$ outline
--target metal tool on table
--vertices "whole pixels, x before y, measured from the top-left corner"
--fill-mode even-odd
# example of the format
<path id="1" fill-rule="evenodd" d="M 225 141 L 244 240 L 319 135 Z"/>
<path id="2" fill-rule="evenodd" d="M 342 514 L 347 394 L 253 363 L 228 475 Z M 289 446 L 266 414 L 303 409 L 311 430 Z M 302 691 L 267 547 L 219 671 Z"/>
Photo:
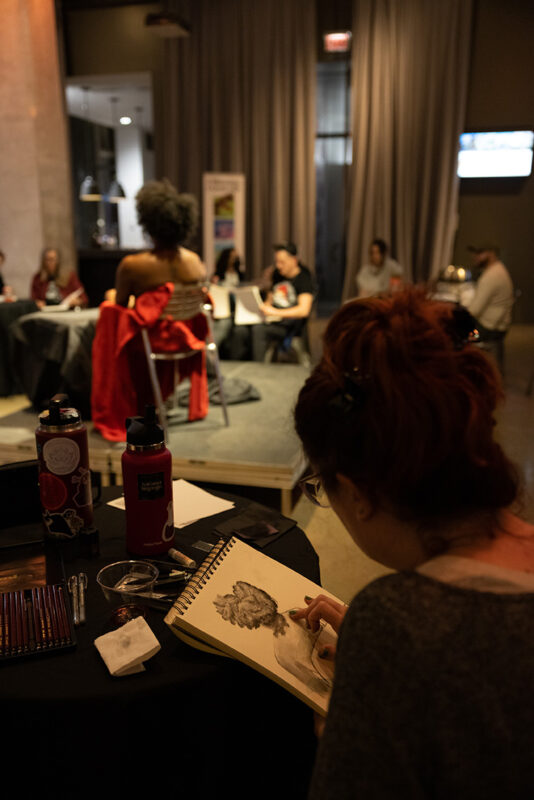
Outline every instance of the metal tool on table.
<path id="1" fill-rule="evenodd" d="M 86 592 L 88 581 L 86 573 L 81 572 L 78 576 L 78 587 L 79 609 L 79 618 L 80 624 L 85 624 L 86 620 L 86 604 L 85 600 Z"/>
<path id="2" fill-rule="evenodd" d="M 87 587 L 87 576 L 84 572 L 77 575 L 73 575 L 68 578 L 67 586 L 72 599 L 73 617 L 74 625 L 78 626 L 85 623 L 86 619 L 86 613 L 85 594 Z"/>

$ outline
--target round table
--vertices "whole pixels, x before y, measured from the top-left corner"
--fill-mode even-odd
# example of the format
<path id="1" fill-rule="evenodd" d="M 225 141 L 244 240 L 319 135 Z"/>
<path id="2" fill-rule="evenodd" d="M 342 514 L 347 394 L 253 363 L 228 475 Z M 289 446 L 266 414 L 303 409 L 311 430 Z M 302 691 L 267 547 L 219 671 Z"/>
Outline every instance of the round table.
<path id="1" fill-rule="evenodd" d="M 109 795 L 115 792 L 136 797 L 147 791 L 171 790 L 174 796 L 193 791 L 201 798 L 229 790 L 235 796 L 270 796 L 305 797 L 315 751 L 312 711 L 288 692 L 242 663 L 196 650 L 179 640 L 163 621 L 165 612 L 149 609 L 147 621 L 161 644 L 161 651 L 146 663 L 146 672 L 118 678 L 111 676 L 93 643 L 95 638 L 106 631 L 112 607 L 105 599 L 94 578 L 102 565 L 126 558 L 124 512 L 107 505 L 108 500 L 121 494 L 118 489 L 107 489 L 95 512 L 95 523 L 100 531 L 100 556 L 94 559 L 77 559 L 64 565 L 66 576 L 83 571 L 88 575 L 87 624 L 76 628 L 77 647 L 71 651 L 31 657 L 2 664 L 0 682 L 4 762 L 28 792 L 28 782 L 41 791 L 46 786 L 69 797 Z M 262 551 L 319 584 L 318 557 L 302 531 L 297 526 Z M 237 503 L 235 509 L 200 521 L 177 532 L 177 547 L 198 561 L 202 556 L 192 545 L 198 541 L 215 542 L 219 538 L 214 527 L 246 506 L 248 501 L 224 493 Z"/>

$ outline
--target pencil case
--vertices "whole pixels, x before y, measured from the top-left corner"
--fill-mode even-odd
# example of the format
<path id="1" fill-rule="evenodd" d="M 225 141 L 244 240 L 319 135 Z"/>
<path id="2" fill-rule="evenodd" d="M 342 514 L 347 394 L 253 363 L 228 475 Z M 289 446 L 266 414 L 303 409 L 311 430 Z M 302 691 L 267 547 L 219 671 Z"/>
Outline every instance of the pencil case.
<path id="1" fill-rule="evenodd" d="M 58 583 L 35 587 L 23 590 L 13 591 L 0 594 L 0 661 L 4 661 L 36 655 L 73 649 L 76 645 L 72 613 L 65 585 Z"/>

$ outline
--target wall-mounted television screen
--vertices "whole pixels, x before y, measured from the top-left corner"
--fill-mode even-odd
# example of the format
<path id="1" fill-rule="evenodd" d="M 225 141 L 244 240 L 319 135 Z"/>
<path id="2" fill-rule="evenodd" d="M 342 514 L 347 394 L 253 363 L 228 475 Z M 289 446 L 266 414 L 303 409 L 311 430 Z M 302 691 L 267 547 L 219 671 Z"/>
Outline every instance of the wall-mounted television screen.
<path id="1" fill-rule="evenodd" d="M 465 132 L 460 137 L 460 145 L 457 174 L 461 178 L 522 177 L 530 176 L 532 170 L 534 137 L 534 131 L 520 130 L 518 131 L 486 132 Z"/>

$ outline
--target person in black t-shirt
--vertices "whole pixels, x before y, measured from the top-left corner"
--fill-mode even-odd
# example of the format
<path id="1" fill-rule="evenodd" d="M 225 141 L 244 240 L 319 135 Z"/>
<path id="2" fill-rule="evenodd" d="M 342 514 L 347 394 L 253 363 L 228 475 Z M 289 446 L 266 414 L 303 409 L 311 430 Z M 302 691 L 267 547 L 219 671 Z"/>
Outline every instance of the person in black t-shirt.
<path id="1" fill-rule="evenodd" d="M 300 335 L 312 308 L 314 288 L 312 276 L 308 268 L 301 264 L 298 258 L 296 245 L 290 242 L 274 244 L 275 258 L 275 267 L 272 277 L 272 286 L 261 309 L 266 316 L 276 317 L 278 321 L 255 325 L 252 330 L 253 361 L 263 361 L 270 341 L 275 340 L 280 341 Z"/>

